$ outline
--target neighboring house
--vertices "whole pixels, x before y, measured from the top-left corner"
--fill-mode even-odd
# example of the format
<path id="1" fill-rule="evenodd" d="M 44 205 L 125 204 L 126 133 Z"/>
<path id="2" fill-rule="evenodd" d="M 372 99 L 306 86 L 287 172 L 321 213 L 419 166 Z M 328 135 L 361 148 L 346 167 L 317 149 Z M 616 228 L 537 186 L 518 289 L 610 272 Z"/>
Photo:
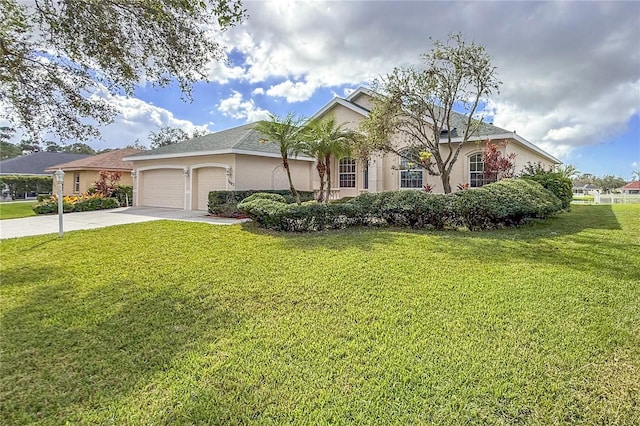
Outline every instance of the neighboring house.
<path id="1" fill-rule="evenodd" d="M 156 206 L 203 210 L 207 210 L 208 192 L 214 190 L 285 189 L 289 187 L 277 144 L 260 143 L 263 137 L 253 128 L 256 124 L 248 124 L 124 158 L 134 163 L 134 204 L 142 206 Z M 443 193 L 440 176 L 429 176 L 426 171 L 408 168 L 405 160 L 392 153 L 376 153 L 367 162 L 350 158 L 332 159 L 332 179 L 331 198 L 355 196 L 363 192 L 377 192 L 402 189 L 421 190 L 427 183 L 434 186 L 433 193 Z M 482 152 L 487 139 L 500 144 L 504 154 L 516 153 L 516 173 L 530 163 L 539 163 L 547 169 L 559 165 L 560 161 L 517 134 L 483 122 L 479 130 L 462 149 L 451 173 L 451 186 L 455 189 L 458 184 L 468 184 L 471 188 L 484 184 Z M 334 98 L 311 118 L 333 117 L 347 128 L 355 130 L 370 111 L 373 93 L 361 87 L 346 98 Z M 318 190 L 319 182 L 313 158 L 297 157 L 290 161 L 294 186 L 300 190 Z M 464 116 L 457 113 L 453 120 L 457 127 L 451 130 L 454 144 L 459 143 L 464 132 Z"/>
<path id="2" fill-rule="evenodd" d="M 125 161 L 131 161 L 134 166 L 134 205 L 181 208 L 188 210 L 208 210 L 208 192 L 216 190 L 289 189 L 289 184 L 283 166 L 278 144 L 264 141 L 264 136 L 254 129 L 255 123 L 241 126 L 199 137 L 126 157 Z M 300 190 L 312 190 L 313 159 L 304 157 L 293 157 L 290 161 L 290 168 L 295 187 Z"/>
<path id="3" fill-rule="evenodd" d="M 52 174 L 45 170 L 57 164 L 76 160 L 88 157 L 88 154 L 75 154 L 51 152 L 36 152 L 5 160 L 0 161 L 0 174 L 5 175 L 39 175 L 48 176 Z"/>
<path id="4" fill-rule="evenodd" d="M 590 184 L 583 184 L 585 185 L 573 186 L 573 194 L 578 195 L 593 195 L 594 191 L 598 190 L 597 189 L 594 185 Z"/>
<path id="5" fill-rule="evenodd" d="M 0 161 L 0 175 L 46 176 L 52 175 L 46 169 L 56 164 L 69 161 L 81 159 L 89 156 L 85 154 L 75 154 L 51 152 L 36 152 Z M 2 201 L 11 200 L 7 186 L 3 184 L 2 191 Z M 33 193 L 24 194 L 24 198 L 35 198 L 37 194 Z M 22 194 L 17 195 L 22 197 Z"/>
<path id="6" fill-rule="evenodd" d="M 47 174 L 51 174 L 60 169 L 65 172 L 64 178 L 63 189 L 65 195 L 78 194 L 86 193 L 89 188 L 92 187 L 99 178 L 100 171 L 118 172 L 122 175 L 118 184 L 123 185 L 132 185 L 132 177 L 133 163 L 123 160 L 124 157 L 138 154 L 144 151 L 133 148 L 125 148 L 111 151 L 104 153 L 91 156 L 84 156 L 84 158 L 51 166 L 46 169 Z M 54 177 L 54 191 L 57 184 Z"/>
<path id="7" fill-rule="evenodd" d="M 640 181 L 633 181 L 623 186 L 621 190 L 623 194 L 640 194 Z"/>

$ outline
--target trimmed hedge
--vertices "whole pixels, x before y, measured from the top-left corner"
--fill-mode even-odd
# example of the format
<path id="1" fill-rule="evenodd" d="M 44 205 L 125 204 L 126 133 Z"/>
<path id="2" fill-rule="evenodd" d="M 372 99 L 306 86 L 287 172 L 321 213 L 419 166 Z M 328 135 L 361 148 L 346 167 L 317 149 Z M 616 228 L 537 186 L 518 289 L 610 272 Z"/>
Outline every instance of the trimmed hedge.
<path id="1" fill-rule="evenodd" d="M 63 212 L 66 213 L 110 209 L 120 207 L 119 201 L 115 198 L 89 197 L 63 197 Z M 51 197 L 34 205 L 33 209 L 36 214 L 54 214 L 58 212 L 58 202 L 57 197 Z M 72 198 L 78 200 L 74 202 L 68 201 Z"/>
<path id="2" fill-rule="evenodd" d="M 433 229 L 458 228 L 462 227 L 472 230 L 489 229 L 520 224 L 531 218 L 545 218 L 563 209 L 559 199 L 539 184 L 530 180 L 506 179 L 474 190 L 459 191 L 453 194 L 430 194 L 420 191 L 395 191 L 372 194 L 366 193 L 343 203 L 320 204 L 312 202 L 300 206 L 283 202 L 268 194 L 256 194 L 238 204 L 238 209 L 246 214 L 260 226 L 276 230 L 293 231 L 314 231 L 326 229 L 339 229 L 356 225 L 393 226 Z"/>
<path id="3" fill-rule="evenodd" d="M 542 171 L 538 171 L 537 173 L 529 175 L 522 175 L 521 178 L 534 181 L 542 185 L 546 189 L 555 195 L 562 203 L 562 209 L 569 209 L 573 196 L 573 185 L 571 180 L 560 173 L 556 172 Z"/>
<path id="4" fill-rule="evenodd" d="M 237 207 L 238 203 L 256 193 L 262 193 L 277 194 L 283 196 L 287 203 L 294 203 L 295 199 L 289 190 L 246 190 L 242 191 L 210 191 L 208 197 L 208 213 L 224 217 L 233 217 L 241 213 Z M 302 202 L 309 201 L 314 199 L 313 192 L 309 191 L 298 191 Z"/>
<path id="5" fill-rule="evenodd" d="M 47 193 L 51 193 L 52 190 L 53 180 L 52 176 L 39 176 L 17 175 L 7 175 L 3 176 L 0 176 L 0 187 L 2 183 L 8 187 L 9 193 L 13 199 L 23 197 L 25 193 L 34 193 L 38 194 Z"/>

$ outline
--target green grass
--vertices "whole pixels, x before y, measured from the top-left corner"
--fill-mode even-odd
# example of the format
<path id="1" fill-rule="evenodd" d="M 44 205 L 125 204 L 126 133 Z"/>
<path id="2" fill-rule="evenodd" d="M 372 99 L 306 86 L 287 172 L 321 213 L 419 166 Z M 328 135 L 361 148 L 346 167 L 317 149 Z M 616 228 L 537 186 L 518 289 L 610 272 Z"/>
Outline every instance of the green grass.
<path id="1" fill-rule="evenodd" d="M 163 221 L 67 233 L 61 241 L 53 235 L 0 241 L 1 309 L 0 417 L 4 424 L 458 424 L 640 424 L 640 205 L 608 206 L 573 206 L 571 213 L 523 227 L 483 233 L 364 230 L 297 235 L 271 234 L 248 225 L 224 227 L 185 222 Z"/>
<path id="2" fill-rule="evenodd" d="M 22 201 L 20 202 L 4 202 L 0 203 L 0 220 L 5 219 L 9 219 L 20 218 L 25 217 L 36 216 L 36 214 L 32 208 L 35 203 L 34 201 Z"/>

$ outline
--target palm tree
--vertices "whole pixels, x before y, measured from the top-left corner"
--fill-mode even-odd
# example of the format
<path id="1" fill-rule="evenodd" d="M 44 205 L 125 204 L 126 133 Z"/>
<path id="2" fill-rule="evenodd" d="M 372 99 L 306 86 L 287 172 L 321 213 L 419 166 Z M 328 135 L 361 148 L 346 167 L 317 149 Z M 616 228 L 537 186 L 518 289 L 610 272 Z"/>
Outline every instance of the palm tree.
<path id="1" fill-rule="evenodd" d="M 306 118 L 296 116 L 293 112 L 289 112 L 283 119 L 274 114 L 270 114 L 268 120 L 263 120 L 257 123 L 255 129 L 266 137 L 260 142 L 271 142 L 279 145 L 283 166 L 287 174 L 292 195 L 295 197 L 297 204 L 301 204 L 300 197 L 294 186 L 291 175 L 289 163 L 289 155 L 295 155 L 298 151 L 304 128 L 302 125 Z"/>
<path id="2" fill-rule="evenodd" d="M 580 174 L 576 167 L 570 164 L 566 164 L 568 165 L 562 165 L 558 166 L 557 171 L 564 177 L 571 179 L 578 177 Z"/>
<path id="3" fill-rule="evenodd" d="M 351 145 L 356 139 L 356 133 L 352 131 L 344 129 L 344 124 L 337 125 L 335 118 L 332 117 L 320 120 L 314 120 L 306 125 L 304 143 L 300 146 L 300 150 L 306 154 L 315 158 L 317 162 L 316 166 L 320 179 L 320 189 L 318 201 L 325 202 L 329 200 L 331 189 L 331 156 L 339 159 L 350 155 L 351 151 Z"/>

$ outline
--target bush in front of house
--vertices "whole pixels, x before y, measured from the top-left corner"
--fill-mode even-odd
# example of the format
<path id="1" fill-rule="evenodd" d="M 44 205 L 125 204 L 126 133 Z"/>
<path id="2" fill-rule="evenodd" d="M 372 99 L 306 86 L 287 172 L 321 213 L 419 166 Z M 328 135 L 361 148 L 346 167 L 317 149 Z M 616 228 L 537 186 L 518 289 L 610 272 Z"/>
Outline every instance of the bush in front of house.
<path id="1" fill-rule="evenodd" d="M 296 201 L 289 190 L 245 190 L 243 191 L 210 191 L 208 197 L 208 212 L 211 214 L 226 217 L 234 217 L 241 213 L 237 207 L 238 203 L 255 193 L 264 193 L 277 194 L 283 196 L 288 204 Z M 314 199 L 312 191 L 298 191 L 301 201 L 309 201 Z"/>
<path id="2" fill-rule="evenodd" d="M 481 230 L 521 224 L 531 218 L 545 218 L 562 210 L 562 204 L 557 197 L 534 181 L 519 179 L 505 179 L 478 189 L 457 192 L 453 194 L 429 194 L 422 191 L 392 191 L 373 194 L 366 193 L 342 203 L 321 203 L 309 202 L 302 205 L 288 204 L 272 194 L 256 194 L 238 204 L 238 209 L 247 215 L 261 227 L 285 231 L 314 231 L 326 229 L 337 229 L 360 225 L 411 227 L 421 229 L 456 229 L 462 227 L 472 230 Z"/>
<path id="3" fill-rule="evenodd" d="M 534 181 L 542 185 L 546 189 L 555 195 L 562 203 L 562 209 L 569 209 L 573 196 L 573 184 L 571 180 L 558 172 L 549 171 L 539 168 L 527 173 L 523 173 L 520 178 Z"/>
<path id="4" fill-rule="evenodd" d="M 545 218 L 562 210 L 562 204 L 558 198 L 539 184 L 530 180 L 518 179 L 503 179 L 503 180 L 472 190 L 460 191 L 452 194 L 454 203 L 451 207 L 454 223 L 472 230 L 487 229 L 520 224 L 530 218 Z"/>
<path id="5" fill-rule="evenodd" d="M 116 198 L 105 198 L 98 194 L 88 195 L 90 194 L 85 194 L 78 196 L 63 196 L 63 209 L 64 213 L 88 211 L 117 208 L 120 204 Z M 58 212 L 58 198 L 54 195 L 35 204 L 33 209 L 36 214 L 54 214 Z"/>

